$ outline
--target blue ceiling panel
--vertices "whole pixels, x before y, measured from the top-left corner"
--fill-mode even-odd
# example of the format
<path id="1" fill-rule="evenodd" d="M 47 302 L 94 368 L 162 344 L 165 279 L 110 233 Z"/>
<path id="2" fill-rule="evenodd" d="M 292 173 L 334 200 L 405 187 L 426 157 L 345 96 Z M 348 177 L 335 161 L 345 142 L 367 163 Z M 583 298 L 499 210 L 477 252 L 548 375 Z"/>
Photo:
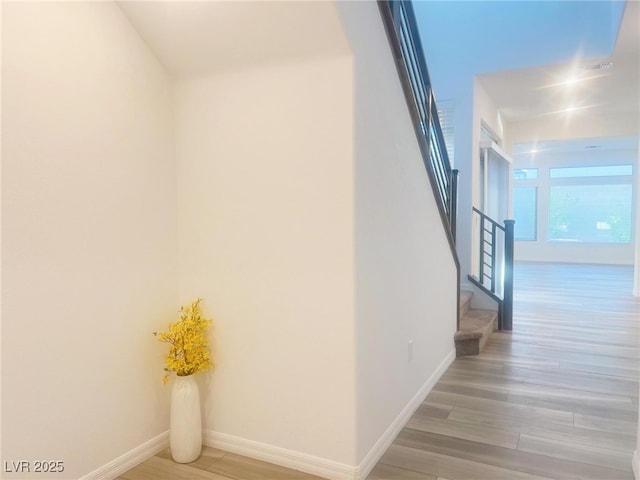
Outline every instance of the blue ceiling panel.
<path id="1" fill-rule="evenodd" d="M 465 79 L 474 74 L 568 62 L 576 59 L 603 58 L 612 53 L 620 26 L 625 2 L 621 1 L 520 0 L 502 1 L 489 1 L 428 0 L 414 2 L 414 8 L 431 77 L 436 90 L 447 90 L 446 84 L 461 74 Z"/>

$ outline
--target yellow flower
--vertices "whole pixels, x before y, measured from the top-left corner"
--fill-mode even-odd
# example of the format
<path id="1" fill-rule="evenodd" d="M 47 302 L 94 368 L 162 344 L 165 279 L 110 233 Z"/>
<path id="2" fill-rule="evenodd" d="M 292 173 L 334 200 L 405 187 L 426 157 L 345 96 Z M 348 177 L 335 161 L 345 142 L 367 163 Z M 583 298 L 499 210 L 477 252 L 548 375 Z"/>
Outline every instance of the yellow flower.
<path id="1" fill-rule="evenodd" d="M 165 360 L 165 374 L 162 384 L 166 384 L 169 380 L 171 372 L 175 372 L 179 376 L 188 376 L 214 367 L 215 363 L 211 360 L 208 342 L 208 329 L 213 320 L 202 317 L 200 303 L 202 299 L 197 299 L 189 305 L 181 307 L 179 320 L 169 323 L 169 332 L 153 332 L 160 342 L 169 343 L 170 347 Z"/>

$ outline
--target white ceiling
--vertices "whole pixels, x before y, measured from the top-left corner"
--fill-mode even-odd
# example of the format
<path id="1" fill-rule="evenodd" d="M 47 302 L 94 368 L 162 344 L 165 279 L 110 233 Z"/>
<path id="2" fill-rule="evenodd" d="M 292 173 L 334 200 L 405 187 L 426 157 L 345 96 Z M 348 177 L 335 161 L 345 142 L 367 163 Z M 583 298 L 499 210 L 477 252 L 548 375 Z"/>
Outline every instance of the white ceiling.
<path id="1" fill-rule="evenodd" d="M 545 116 L 557 114 L 572 106 L 594 115 L 608 115 L 620 112 L 639 113 L 640 99 L 640 1 L 627 1 L 621 27 L 613 54 L 609 57 L 578 59 L 568 63 L 542 66 L 477 75 L 478 80 L 494 102 L 506 121 L 521 121 L 536 118 L 543 120 Z M 583 66 L 612 62 L 613 66 L 606 70 L 588 70 Z M 578 80 L 574 85 L 568 85 L 564 83 L 570 75 L 576 75 Z"/>
<path id="2" fill-rule="evenodd" d="M 299 58 L 330 56 L 348 51 L 348 44 L 333 2 L 249 1 L 199 1 L 177 0 L 132 1 L 123 0 L 117 3 L 139 33 L 166 68 L 174 77 L 184 77 L 245 67 L 249 65 L 279 62 Z"/>
<path id="3" fill-rule="evenodd" d="M 590 138 L 556 141 L 539 141 L 531 143 L 522 143 L 514 146 L 513 154 L 515 158 L 527 157 L 533 153 L 553 151 L 555 153 L 585 152 L 590 151 L 636 150 L 638 147 L 638 137 L 630 136 L 622 136 L 620 137 Z"/>
<path id="4" fill-rule="evenodd" d="M 266 63 L 282 62 L 311 57 L 333 56 L 350 52 L 349 46 L 334 3 L 325 1 L 276 1 L 164 0 L 140 1 L 120 0 L 118 4 L 157 57 L 174 77 L 181 78 Z M 608 115 L 620 112 L 639 112 L 640 100 L 640 34 L 640 1 L 628 0 L 614 52 L 610 57 L 582 59 L 567 63 L 481 74 L 476 76 L 507 122 L 542 119 L 572 105 L 595 115 Z M 571 71 L 578 69 L 582 79 L 572 87 L 561 85 Z M 613 61 L 613 67 L 608 70 L 580 70 L 580 66 Z"/>

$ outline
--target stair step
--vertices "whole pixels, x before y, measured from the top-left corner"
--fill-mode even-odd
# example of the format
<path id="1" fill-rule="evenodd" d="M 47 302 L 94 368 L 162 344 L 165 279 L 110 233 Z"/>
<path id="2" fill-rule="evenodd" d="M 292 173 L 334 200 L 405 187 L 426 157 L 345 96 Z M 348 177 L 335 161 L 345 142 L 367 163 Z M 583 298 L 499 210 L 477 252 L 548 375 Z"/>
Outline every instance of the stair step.
<path id="1" fill-rule="evenodd" d="M 497 328 L 497 312 L 493 310 L 468 309 L 461 315 L 460 324 L 460 329 L 456 333 L 454 338 L 456 347 L 456 356 L 476 355 L 481 352 L 490 336 Z M 461 296 L 461 312 L 463 311 L 462 306 L 462 293 Z"/>

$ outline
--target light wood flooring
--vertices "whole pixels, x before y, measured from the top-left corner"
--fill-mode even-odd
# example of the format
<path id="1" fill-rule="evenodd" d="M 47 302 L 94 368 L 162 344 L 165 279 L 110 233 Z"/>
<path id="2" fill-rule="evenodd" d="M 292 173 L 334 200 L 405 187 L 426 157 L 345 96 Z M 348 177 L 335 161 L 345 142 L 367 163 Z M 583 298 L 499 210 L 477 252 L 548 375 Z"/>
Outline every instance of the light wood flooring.
<path id="1" fill-rule="evenodd" d="M 635 448 L 638 410 L 639 375 L 638 326 L 639 302 L 631 295 L 633 269 L 626 267 L 533 264 L 517 264 L 515 272 L 514 332 L 495 333 L 479 356 L 458 358 L 439 381 L 371 473 L 367 480 L 542 480 L 632 480 L 631 459 Z M 167 450 L 121 476 L 120 480 L 226 480 L 291 479 L 310 480 L 316 477 L 206 447 L 199 461 L 186 465 L 173 464 Z"/>

